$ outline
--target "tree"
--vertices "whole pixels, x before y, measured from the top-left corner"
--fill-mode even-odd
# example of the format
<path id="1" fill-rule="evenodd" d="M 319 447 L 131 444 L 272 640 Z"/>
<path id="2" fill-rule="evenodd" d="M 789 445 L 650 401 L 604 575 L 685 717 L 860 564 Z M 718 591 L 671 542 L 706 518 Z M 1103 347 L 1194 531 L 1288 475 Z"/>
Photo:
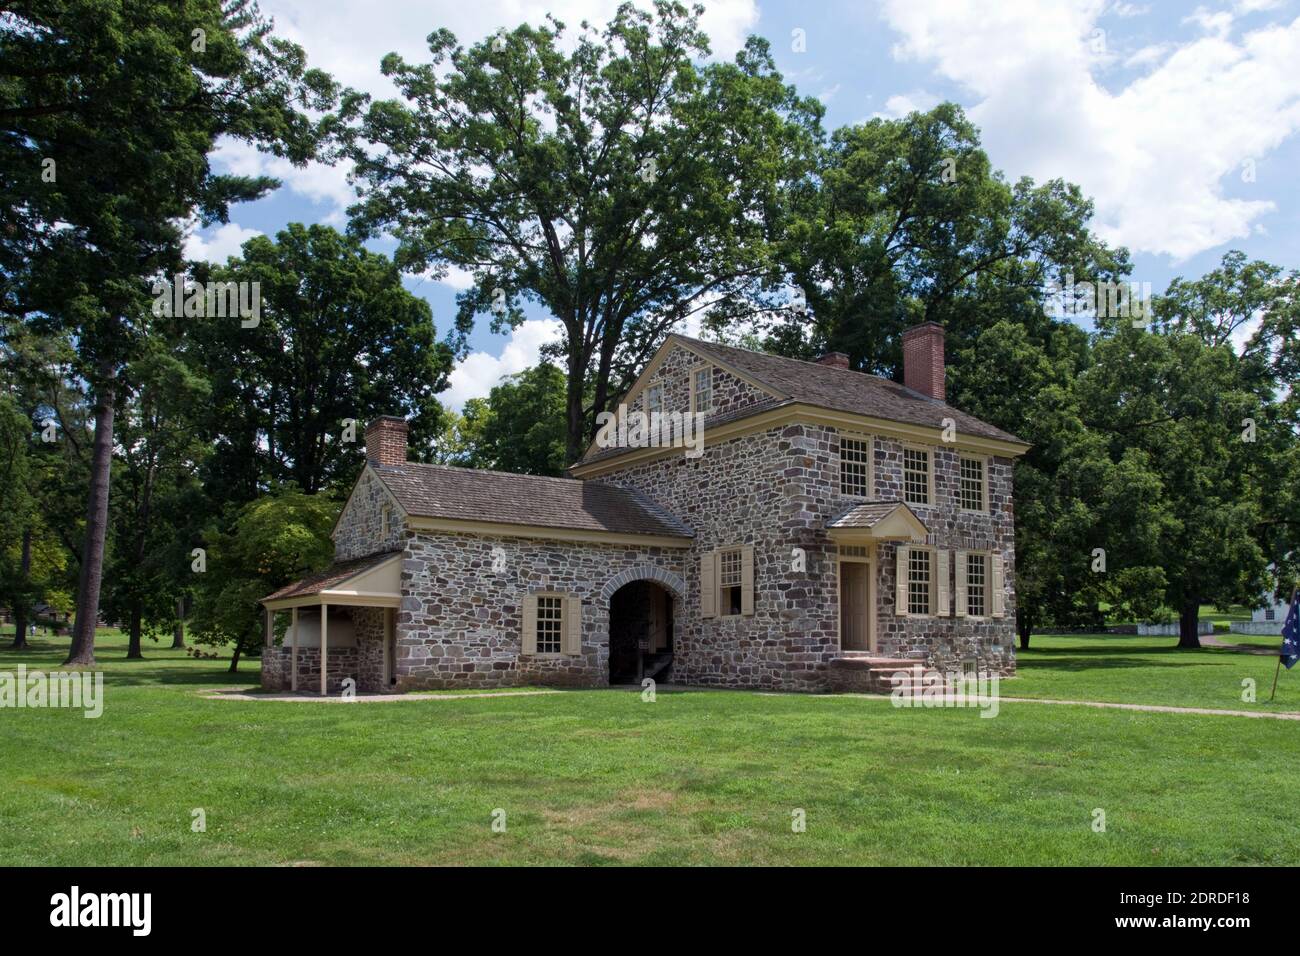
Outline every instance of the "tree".
<path id="1" fill-rule="evenodd" d="M 65 329 L 76 342 L 79 374 L 89 383 L 94 397 L 95 432 L 73 638 L 67 664 L 92 664 L 107 528 L 114 422 L 121 391 L 120 374 L 134 356 L 149 307 L 148 282 L 179 270 L 183 223 L 196 209 L 202 222 L 225 221 L 230 203 L 260 196 L 277 184 L 272 179 L 215 175 L 207 156 L 220 135 L 255 143 L 300 163 L 316 149 L 320 132 L 301 110 L 330 108 L 334 86 L 320 71 L 306 71 L 301 48 L 270 35 L 270 26 L 250 0 L 141 0 L 127 5 L 89 0 L 37 0 L 9 4 L 0 23 L 0 192 L 0 307 L 39 326 Z"/>
<path id="2" fill-rule="evenodd" d="M 446 29 L 430 34 L 431 63 L 411 64 L 390 53 L 381 67 L 407 101 L 373 101 L 355 92 L 345 95 L 339 121 L 346 126 L 364 200 L 355 210 L 354 228 L 367 235 L 389 230 L 400 240 L 396 258 L 401 268 L 443 274 L 449 267 L 470 271 L 475 284 L 461 295 L 454 343 L 460 348 L 477 314 L 492 312 L 494 329 L 523 322 L 523 303 L 538 302 L 560 320 L 566 388 L 566 458 L 576 461 L 602 412 L 675 324 L 698 310 L 745 310 L 750 292 L 776 277 L 772 253 L 789 185 L 808 171 L 820 131 L 821 104 L 797 96 L 776 71 L 766 42 L 752 37 L 733 63 L 698 64 L 709 50 L 695 10 L 661 0 L 649 13 L 624 4 L 600 33 L 586 25 L 570 50 L 559 21 L 537 30 L 525 25 L 463 49 Z"/>
<path id="3" fill-rule="evenodd" d="M 1045 626 L 1101 625 L 1103 602 L 1116 611 L 1148 616 L 1160 608 L 1164 582 L 1158 541 L 1169 516 L 1159 480 L 1127 455 L 1112 462 L 1106 441 L 1083 421 L 1076 381 L 1093 362 L 1087 334 L 1071 323 L 1051 323 L 1046 347 L 1038 344 L 1024 327 L 1006 320 L 988 328 L 954 358 L 953 383 L 963 409 L 1032 443 L 1030 450 L 1014 464 L 1017 624 L 1021 648 L 1028 649 L 1032 630 Z"/>
<path id="4" fill-rule="evenodd" d="M 196 576 L 199 582 L 190 621 L 193 643 L 211 646 L 234 645 L 230 671 L 235 673 L 241 654 L 256 653 L 263 641 L 263 618 L 258 601 L 288 583 L 328 565 L 334 552 L 330 535 L 339 504 L 321 495 L 307 495 L 294 488 L 279 489 L 234 510 L 229 532 L 212 531 L 208 541 L 206 571 Z"/>
<path id="5" fill-rule="evenodd" d="M 493 388 L 485 401 L 466 403 L 464 431 L 475 438 L 468 455 L 468 466 L 501 470 L 525 474 L 559 476 L 563 474 L 566 464 L 565 374 L 555 366 L 543 363 L 514 375 Z"/>
<path id="6" fill-rule="evenodd" d="M 1253 604 L 1266 589 L 1268 557 L 1261 543 L 1264 512 L 1261 477 L 1269 469 L 1273 450 L 1244 424 L 1263 420 L 1273 399 L 1272 389 L 1255 377 L 1229 343 L 1207 344 L 1199 335 L 1178 330 L 1172 322 L 1152 332 L 1129 323 L 1103 320 L 1095 347 L 1095 362 L 1079 379 L 1082 416 L 1088 426 L 1105 437 L 1108 458 L 1148 472 L 1158 482 L 1168 515 L 1156 539 L 1165 578 L 1162 600 L 1179 615 L 1179 647 L 1198 648 L 1197 623 L 1200 604 Z M 1127 529 L 1113 528 L 1115 534 L 1126 535 Z"/>
<path id="7" fill-rule="evenodd" d="M 260 283 L 261 309 L 257 327 L 232 329 L 213 322 L 192 328 L 186 347 L 191 365 L 213 378 L 210 412 L 202 418 L 202 436 L 215 447 L 204 477 L 209 493 L 219 500 L 249 501 L 267 486 L 290 481 L 309 494 L 351 479 L 364 461 L 361 438 L 366 421 L 381 414 L 399 414 L 411 418 L 411 445 L 426 450 L 440 425 L 442 410 L 434 395 L 445 387 L 452 361 L 448 346 L 437 344 L 429 303 L 405 290 L 393 262 L 329 227 L 294 224 L 271 238 L 259 235 L 244 244 L 241 256 L 205 274 L 214 282 Z M 354 421 L 346 436 L 347 419 Z"/>
<path id="8" fill-rule="evenodd" d="M 185 537 L 195 515 L 201 519 L 207 509 L 195 508 L 197 469 L 208 450 L 194 427 L 210 393 L 209 383 L 163 347 L 161 337 L 151 337 L 149 351 L 124 372 L 123 378 L 131 383 L 130 399 L 116 430 L 112 543 L 105 606 L 110 616 L 126 624 L 128 635 L 128 659 L 142 658 L 141 641 L 145 627 L 158 634 L 174 625 L 181 575 L 188 574 L 190 545 L 198 537 Z"/>
<path id="9" fill-rule="evenodd" d="M 1008 319 L 1035 331 L 1041 342 L 1048 333 L 1042 302 L 1044 285 L 1072 273 L 1082 279 L 1110 278 L 1128 271 L 1127 253 L 1109 250 L 1087 229 L 1093 206 L 1075 186 L 1056 180 L 1038 186 L 1026 178 L 1009 185 L 980 148 L 978 132 L 954 103 L 894 120 L 880 119 L 836 130 L 819 158 L 817 175 L 800 183 L 780 254 L 806 309 L 776 302 L 764 325 L 778 351 L 805 359 L 827 349 L 848 353 L 853 368 L 890 377 L 901 370 L 900 332 L 925 320 L 945 326 L 950 350 L 957 354 L 994 323 Z"/>

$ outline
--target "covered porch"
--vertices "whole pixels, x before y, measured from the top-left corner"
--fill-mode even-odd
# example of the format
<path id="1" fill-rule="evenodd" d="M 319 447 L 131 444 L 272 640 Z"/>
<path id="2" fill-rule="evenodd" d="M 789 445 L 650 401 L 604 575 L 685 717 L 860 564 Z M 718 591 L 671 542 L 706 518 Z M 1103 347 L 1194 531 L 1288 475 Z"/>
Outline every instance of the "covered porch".
<path id="1" fill-rule="evenodd" d="M 352 692 L 381 693 L 390 691 L 396 681 L 396 615 L 400 600 L 400 552 L 388 552 L 334 565 L 278 590 L 260 601 L 264 609 L 264 643 L 262 659 L 262 684 L 264 689 L 326 694 Z"/>

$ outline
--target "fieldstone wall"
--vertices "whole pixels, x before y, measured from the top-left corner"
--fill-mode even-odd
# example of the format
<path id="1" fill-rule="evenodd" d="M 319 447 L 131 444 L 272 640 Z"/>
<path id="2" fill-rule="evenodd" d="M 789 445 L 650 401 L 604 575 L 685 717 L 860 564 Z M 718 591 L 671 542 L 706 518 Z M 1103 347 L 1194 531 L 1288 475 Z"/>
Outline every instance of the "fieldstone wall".
<path id="1" fill-rule="evenodd" d="M 386 609 L 375 607 L 353 607 L 352 614 L 357 644 L 357 654 L 358 690 L 370 693 L 385 692 L 392 688 L 385 680 L 385 621 Z"/>
<path id="2" fill-rule="evenodd" d="M 608 685 L 610 588 L 615 581 L 645 578 L 680 582 L 684 551 L 645 546 L 530 539 L 419 531 L 408 539 L 402 565 L 402 605 L 397 618 L 397 668 L 398 690 L 514 686 L 533 684 L 592 687 Z M 522 655 L 523 597 L 536 591 L 577 595 L 582 601 L 582 643 L 580 655 Z M 675 613 L 680 617 L 682 603 L 677 600 Z"/>
<path id="3" fill-rule="evenodd" d="M 674 346 L 667 354 L 660 366 L 647 382 L 647 388 L 651 385 L 662 385 L 664 389 L 664 411 L 688 413 L 690 409 L 690 376 L 697 367 L 708 364 L 711 368 L 712 396 L 711 415 L 725 415 L 751 405 L 772 399 L 769 394 L 680 346 Z M 628 403 L 629 410 L 645 411 L 645 395 L 643 390 Z"/>
<path id="4" fill-rule="evenodd" d="M 710 444 L 706 431 L 703 454 L 693 459 L 678 454 L 631 466 L 597 480 L 639 489 L 687 522 L 697 533 L 687 561 L 687 613 L 674 631 L 673 681 L 714 686 L 807 690 L 824 690 L 823 666 L 838 654 L 836 605 L 817 593 L 812 584 L 826 574 L 827 561 L 816 553 L 825 547 L 813 531 L 820 519 L 811 510 L 807 490 L 809 465 L 803 426 L 795 426 Z M 700 555 L 706 550 L 747 544 L 754 547 L 754 614 L 700 619 Z M 793 548 L 805 547 L 807 567 L 801 570 Z"/>
<path id="5" fill-rule="evenodd" d="M 360 686 L 357 647 L 328 648 L 327 694 L 341 694 L 344 679 L 351 678 L 358 690 L 365 689 Z M 292 647 L 277 646 L 262 649 L 262 688 L 273 691 L 290 691 L 290 685 Z M 298 692 L 318 693 L 320 685 L 320 648 L 299 648 L 297 652 Z"/>
<path id="6" fill-rule="evenodd" d="M 912 617 L 895 615 L 897 543 L 881 542 L 876 549 L 875 599 L 877 655 L 882 657 L 918 659 L 944 671 L 960 670 L 966 662 L 975 661 L 980 669 L 1008 676 L 1015 672 L 1014 515 L 1012 497 L 1012 460 L 993 456 L 986 460 L 989 512 L 961 511 L 958 502 L 960 452 L 954 447 L 929 446 L 934 474 L 934 495 L 930 506 L 910 505 L 930 532 L 925 543 L 938 549 L 987 551 L 1003 556 L 1006 613 L 1000 618 Z M 839 495 L 838 435 L 835 429 L 810 427 L 805 430 L 814 464 L 808 477 L 815 512 L 829 519 L 862 500 Z M 873 500 L 903 500 L 903 442 L 873 436 Z M 839 602 L 833 564 L 835 552 L 828 537 L 821 552 L 832 560 L 831 573 L 819 583 L 817 592 L 825 600 Z M 955 557 L 949 556 L 950 594 L 955 594 Z"/>
<path id="7" fill-rule="evenodd" d="M 407 533 L 403 513 L 377 478 L 367 471 L 363 471 L 333 531 L 336 561 L 345 561 L 384 551 L 400 549 Z M 391 507 L 389 534 L 382 534 L 382 514 L 385 504 Z"/>

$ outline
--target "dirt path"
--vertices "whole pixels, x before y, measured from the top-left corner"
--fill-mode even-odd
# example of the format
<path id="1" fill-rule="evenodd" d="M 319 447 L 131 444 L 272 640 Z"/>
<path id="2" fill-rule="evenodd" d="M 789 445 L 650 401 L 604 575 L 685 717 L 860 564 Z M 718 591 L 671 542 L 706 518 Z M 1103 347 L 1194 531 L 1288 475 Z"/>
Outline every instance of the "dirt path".
<path id="1" fill-rule="evenodd" d="M 1227 643 L 1212 635 L 1202 635 L 1200 639 L 1204 646 L 1263 656 L 1274 656 L 1279 654 L 1282 637 L 1277 638 L 1279 646 L 1277 649 L 1252 645 L 1236 644 Z"/>

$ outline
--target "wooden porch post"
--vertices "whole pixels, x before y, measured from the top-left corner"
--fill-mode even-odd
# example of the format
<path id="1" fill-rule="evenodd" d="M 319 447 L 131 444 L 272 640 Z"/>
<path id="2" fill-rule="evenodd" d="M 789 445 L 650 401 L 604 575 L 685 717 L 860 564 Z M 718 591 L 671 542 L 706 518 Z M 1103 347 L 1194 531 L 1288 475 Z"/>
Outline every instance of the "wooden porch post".
<path id="1" fill-rule="evenodd" d="M 264 647 L 269 648 L 273 646 L 274 612 L 271 608 L 266 608 L 264 622 Z"/>
<path id="2" fill-rule="evenodd" d="M 291 612 L 292 633 L 291 644 L 291 691 L 296 693 L 297 689 L 298 635 L 298 609 L 295 605 Z"/>
<path id="3" fill-rule="evenodd" d="M 322 602 L 321 609 L 321 657 L 320 696 L 327 696 L 327 678 L 328 618 L 328 605 Z"/>

